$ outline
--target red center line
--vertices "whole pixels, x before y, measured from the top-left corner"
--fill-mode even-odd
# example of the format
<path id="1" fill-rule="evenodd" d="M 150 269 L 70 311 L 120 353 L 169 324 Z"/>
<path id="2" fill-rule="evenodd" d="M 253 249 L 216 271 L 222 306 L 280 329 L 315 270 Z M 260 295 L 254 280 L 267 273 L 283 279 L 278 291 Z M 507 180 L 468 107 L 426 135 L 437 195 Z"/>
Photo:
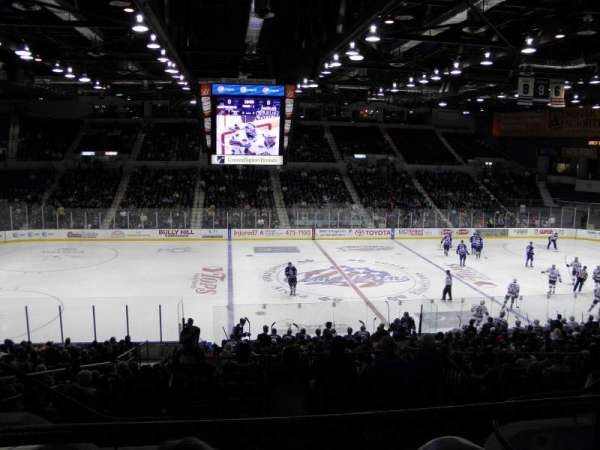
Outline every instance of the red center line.
<path id="1" fill-rule="evenodd" d="M 348 284 L 358 295 L 363 301 L 379 319 L 383 323 L 387 324 L 387 320 L 384 316 L 368 298 L 355 284 L 351 279 L 333 259 L 321 246 L 315 239 L 314 243 L 329 261 L 335 268 L 341 276 L 345 279 Z"/>

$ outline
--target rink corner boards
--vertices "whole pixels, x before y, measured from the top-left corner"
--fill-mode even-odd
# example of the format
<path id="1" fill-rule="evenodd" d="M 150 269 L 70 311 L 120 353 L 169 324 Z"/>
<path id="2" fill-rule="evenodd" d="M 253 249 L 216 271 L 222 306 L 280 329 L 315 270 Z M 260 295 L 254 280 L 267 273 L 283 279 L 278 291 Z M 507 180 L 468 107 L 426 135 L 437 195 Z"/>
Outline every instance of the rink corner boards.
<path id="1" fill-rule="evenodd" d="M 560 238 L 594 241 L 600 242 L 600 230 L 567 229 L 563 228 L 293 228 L 291 229 L 164 229 L 148 230 L 144 229 L 104 230 L 99 229 L 43 230 L 28 230 L 0 231 L 0 243 L 49 242 L 82 242 L 105 241 L 144 242 L 186 241 L 201 242 L 276 240 L 370 240 L 439 239 L 450 232 L 455 239 L 467 239 L 477 230 L 484 239 L 545 239 L 556 231 Z"/>

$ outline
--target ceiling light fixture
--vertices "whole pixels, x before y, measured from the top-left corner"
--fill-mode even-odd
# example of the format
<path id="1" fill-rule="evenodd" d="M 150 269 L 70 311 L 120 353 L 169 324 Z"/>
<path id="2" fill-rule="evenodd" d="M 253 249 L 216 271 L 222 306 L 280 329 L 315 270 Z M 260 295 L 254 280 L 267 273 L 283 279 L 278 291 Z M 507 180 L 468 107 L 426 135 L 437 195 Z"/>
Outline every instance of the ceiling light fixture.
<path id="1" fill-rule="evenodd" d="M 428 84 L 429 82 L 425 73 L 423 73 L 421 78 L 417 81 L 421 84 Z"/>
<path id="2" fill-rule="evenodd" d="M 148 31 L 148 27 L 144 24 L 144 19 L 142 14 L 137 14 L 136 17 L 136 23 L 132 28 L 133 31 L 139 33 L 144 33 Z"/>
<path id="3" fill-rule="evenodd" d="M 430 78 L 432 81 L 437 81 L 441 80 L 441 76 L 439 75 L 439 71 L 436 67 L 433 72 L 433 76 L 432 74 Z"/>
<path id="4" fill-rule="evenodd" d="M 19 57 L 22 61 L 23 60 L 29 61 L 34 59 L 34 57 L 30 55 L 22 55 Z"/>
<path id="5" fill-rule="evenodd" d="M 91 80 L 87 75 L 86 73 L 83 73 L 79 79 L 78 81 L 82 83 L 87 83 L 91 81 Z"/>
<path id="6" fill-rule="evenodd" d="M 456 62 L 453 62 L 453 66 L 451 70 L 450 69 L 450 74 L 454 76 L 460 75 L 462 72 L 462 70 L 460 68 L 460 64 L 458 61 L 454 61 Z"/>
<path id="7" fill-rule="evenodd" d="M 447 105 L 448 104 L 444 101 L 440 101 L 438 104 L 439 107 L 446 107 Z"/>
<path id="8" fill-rule="evenodd" d="M 160 62 L 165 63 L 169 61 L 169 60 L 166 56 L 166 51 L 164 48 L 160 50 L 160 56 L 156 59 Z"/>
<path id="9" fill-rule="evenodd" d="M 564 39 L 566 37 L 565 33 L 561 30 L 559 30 L 554 36 L 555 39 Z"/>
<path id="10" fill-rule="evenodd" d="M 580 103 L 579 95 L 578 94 L 574 94 L 572 99 L 571 102 L 572 103 L 576 104 Z"/>
<path id="11" fill-rule="evenodd" d="M 596 110 L 600 109 L 600 104 L 594 104 L 592 107 L 592 109 Z"/>
<path id="12" fill-rule="evenodd" d="M 600 84 L 600 79 L 598 75 L 597 74 L 592 77 L 592 78 L 589 82 L 590 85 L 596 85 Z"/>
<path id="13" fill-rule="evenodd" d="M 41 62 L 43 61 L 41 57 L 38 55 L 36 55 L 34 59 L 35 62 Z"/>
<path id="14" fill-rule="evenodd" d="M 385 20 L 384 23 L 389 25 L 394 24 L 394 20 L 393 18 L 389 18 Z"/>
<path id="15" fill-rule="evenodd" d="M 493 65 L 493 61 L 491 58 L 491 53 L 489 52 L 485 52 L 484 54 L 484 58 L 480 61 L 480 65 L 485 66 L 489 66 Z"/>
<path id="16" fill-rule="evenodd" d="M 353 61 L 360 61 L 364 60 L 364 56 L 362 54 L 358 53 L 355 55 L 349 56 L 349 59 Z"/>
<path id="17" fill-rule="evenodd" d="M 397 86 L 397 83 L 395 82 L 393 82 L 392 87 L 390 90 L 390 92 L 395 93 L 399 92 L 399 90 Z"/>
<path id="18" fill-rule="evenodd" d="M 484 101 L 484 99 L 480 97 L 479 97 L 475 100 L 480 103 Z"/>
<path id="19" fill-rule="evenodd" d="M 336 54 L 333 54 L 332 60 L 329 65 L 332 68 L 336 68 L 341 66 L 342 65 L 340 61 L 339 60 L 339 56 L 336 52 Z"/>
<path id="20" fill-rule="evenodd" d="M 573 87 L 572 86 L 569 80 L 566 80 L 564 83 L 564 88 L 565 90 L 569 90 Z"/>
<path id="21" fill-rule="evenodd" d="M 355 42 L 353 41 L 349 43 L 349 47 L 347 51 L 344 53 L 348 56 L 351 56 L 359 54 L 359 52 L 356 48 Z"/>
<path id="22" fill-rule="evenodd" d="M 72 79 L 76 78 L 75 77 L 75 73 L 74 75 L 73 70 L 71 66 L 68 66 L 65 74 L 65 78 Z"/>
<path id="23" fill-rule="evenodd" d="M 385 95 L 382 87 L 380 87 L 377 93 L 377 96 L 383 97 Z"/>
<path id="24" fill-rule="evenodd" d="M 406 87 L 412 88 L 415 87 L 414 79 L 412 76 L 408 78 L 408 84 L 407 82 Z"/>
<path id="25" fill-rule="evenodd" d="M 185 78 L 183 74 L 181 75 L 179 75 L 177 83 L 180 85 L 185 85 L 188 83 L 185 80 Z"/>
<path id="26" fill-rule="evenodd" d="M 104 89 L 98 80 L 96 80 L 96 82 L 94 84 L 93 89 L 97 90 L 101 90 Z"/>
<path id="27" fill-rule="evenodd" d="M 499 99 L 503 99 L 507 97 L 506 96 L 505 94 L 501 92 L 501 93 L 497 95 L 498 100 Z"/>
<path id="28" fill-rule="evenodd" d="M 155 50 L 160 48 L 160 45 L 158 44 L 156 35 L 154 33 L 150 35 L 150 41 L 146 46 L 147 48 Z"/>
<path id="29" fill-rule="evenodd" d="M 382 39 L 377 35 L 377 29 L 376 25 L 371 25 L 368 33 L 366 37 L 365 36 L 365 41 L 374 43 L 378 42 Z"/>
<path id="30" fill-rule="evenodd" d="M 525 40 L 525 44 L 521 51 L 522 54 L 532 54 L 536 52 L 537 50 L 533 45 L 533 38 L 529 37 L 528 36 Z"/>
<path id="31" fill-rule="evenodd" d="M 174 63 L 170 62 L 169 61 L 167 67 L 165 70 L 166 73 L 173 74 L 177 74 L 180 72 L 176 69 L 176 65 Z"/>
<path id="32" fill-rule="evenodd" d="M 324 68 L 321 72 L 321 74 L 326 75 L 328 75 L 332 73 L 332 71 L 330 69 L 330 65 L 328 63 L 324 63 Z"/>
<path id="33" fill-rule="evenodd" d="M 465 110 L 461 112 L 463 113 L 461 114 L 466 115 L 470 115 L 470 111 L 466 110 Z"/>
<path id="34" fill-rule="evenodd" d="M 14 51 L 15 54 L 21 57 L 24 56 L 30 56 L 31 54 L 31 52 L 29 48 L 25 43 L 22 47 L 18 48 Z"/>
<path id="35" fill-rule="evenodd" d="M 52 72 L 57 73 L 62 73 L 63 71 L 63 70 L 58 62 L 56 62 L 53 67 L 52 70 Z"/>
<path id="36" fill-rule="evenodd" d="M 134 9 L 130 7 L 125 7 L 123 10 L 124 12 L 129 13 L 133 13 L 134 11 Z"/>

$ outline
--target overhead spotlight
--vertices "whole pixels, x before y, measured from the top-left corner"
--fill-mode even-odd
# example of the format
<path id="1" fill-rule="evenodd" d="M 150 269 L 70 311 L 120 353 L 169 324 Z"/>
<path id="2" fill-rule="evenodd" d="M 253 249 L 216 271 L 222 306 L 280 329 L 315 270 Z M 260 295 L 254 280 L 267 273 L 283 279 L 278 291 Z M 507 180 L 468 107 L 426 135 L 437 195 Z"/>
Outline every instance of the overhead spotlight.
<path id="1" fill-rule="evenodd" d="M 407 82 L 406 87 L 412 88 L 415 87 L 414 79 L 412 76 L 408 78 L 408 84 Z"/>
<path id="2" fill-rule="evenodd" d="M 461 112 L 463 113 L 461 114 L 466 115 L 470 115 L 470 111 L 466 110 L 465 110 Z"/>
<path id="3" fill-rule="evenodd" d="M 187 85 L 182 86 L 182 90 L 187 91 L 191 90 L 190 89 L 189 85 L 185 84 Z"/>
<path id="4" fill-rule="evenodd" d="M 588 14 L 588 15 L 584 16 L 583 19 L 583 23 L 581 27 L 576 33 L 579 36 L 592 36 L 597 34 L 597 32 L 592 26 L 594 20 L 592 16 Z"/>
<path id="5" fill-rule="evenodd" d="M 390 18 L 389 18 L 385 20 L 384 23 L 389 25 L 394 24 L 394 19 Z"/>
<path id="6" fill-rule="evenodd" d="M 362 54 L 358 53 L 358 54 L 350 56 L 349 57 L 350 60 L 355 61 L 360 61 L 364 60 L 364 56 Z"/>
<path id="7" fill-rule="evenodd" d="M 480 65 L 485 66 L 489 66 L 493 65 L 493 61 L 491 57 L 491 53 L 489 52 L 485 52 L 484 55 L 483 59 L 480 61 Z"/>
<path id="8" fill-rule="evenodd" d="M 166 73 L 173 74 L 178 74 L 179 72 L 176 68 L 176 67 L 175 63 L 169 62 L 167 67 L 165 70 Z"/>
<path id="9" fill-rule="evenodd" d="M 134 26 L 132 28 L 133 31 L 139 33 L 144 33 L 148 31 L 148 27 L 144 24 L 144 19 L 142 14 L 137 14 L 136 17 L 136 22 Z"/>
<path id="10" fill-rule="evenodd" d="M 134 9 L 130 7 L 125 7 L 123 10 L 124 12 L 129 13 L 133 13 L 134 11 Z"/>
<path id="11" fill-rule="evenodd" d="M 444 101 L 440 101 L 438 104 L 439 107 L 446 107 L 447 105 L 448 104 Z"/>
<path id="12" fill-rule="evenodd" d="M 102 90 L 103 88 L 103 87 L 97 79 L 93 86 L 93 89 L 98 90 Z"/>
<path id="13" fill-rule="evenodd" d="M 377 33 L 377 29 L 376 25 L 371 25 L 368 33 L 366 37 L 365 36 L 365 41 L 370 42 L 379 42 L 381 39 Z"/>
<path id="14" fill-rule="evenodd" d="M 36 55 L 34 59 L 35 62 L 41 62 L 44 60 L 38 55 Z"/>
<path id="15" fill-rule="evenodd" d="M 297 85 L 297 87 L 295 91 L 296 94 L 299 94 L 303 92 L 300 86 L 301 85 Z"/>
<path id="16" fill-rule="evenodd" d="M 160 56 L 156 59 L 160 62 L 165 63 L 169 61 L 169 60 L 166 56 L 166 51 L 164 48 L 160 50 Z"/>
<path id="17" fill-rule="evenodd" d="M 432 75 L 431 75 L 430 79 L 433 81 L 437 81 L 441 80 L 441 76 L 439 74 L 439 70 L 436 68 L 435 68 Z"/>
<path id="18" fill-rule="evenodd" d="M 18 57 L 22 60 L 30 61 L 34 59 L 35 58 L 31 55 L 22 55 Z"/>
<path id="19" fill-rule="evenodd" d="M 528 36 L 525 40 L 525 44 L 521 50 L 522 55 L 523 54 L 532 54 L 536 52 L 537 50 L 533 45 L 533 38 L 529 37 Z"/>
<path id="20" fill-rule="evenodd" d="M 558 30 L 554 36 L 555 39 L 564 39 L 566 37 L 565 33 L 561 30 Z"/>
<path id="21" fill-rule="evenodd" d="M 63 71 L 63 70 L 58 62 L 56 62 L 53 67 L 52 70 L 52 72 L 57 73 L 62 73 Z"/>
<path id="22" fill-rule="evenodd" d="M 570 90 L 572 87 L 571 82 L 568 80 L 566 80 L 564 84 L 564 89 L 566 90 Z"/>
<path id="23" fill-rule="evenodd" d="M 14 51 L 15 54 L 21 57 L 24 56 L 31 56 L 31 52 L 29 48 L 25 43 L 24 45 L 18 48 Z"/>
<path id="24" fill-rule="evenodd" d="M 390 92 L 395 93 L 399 92 L 399 90 L 397 86 L 397 83 L 395 82 L 393 82 L 392 87 L 390 90 Z"/>
<path id="25" fill-rule="evenodd" d="M 65 77 L 66 78 L 71 79 L 75 78 L 75 73 L 74 75 L 73 70 L 71 66 L 67 67 Z"/>
<path id="26" fill-rule="evenodd" d="M 339 56 L 336 52 L 336 54 L 333 54 L 332 60 L 329 65 L 332 68 L 336 68 L 341 66 L 342 65 L 340 61 L 339 60 Z"/>
<path id="27" fill-rule="evenodd" d="M 592 107 L 592 109 L 596 110 L 600 109 L 600 104 L 594 104 Z"/>
<path id="28" fill-rule="evenodd" d="M 572 100 L 571 98 L 571 103 L 577 104 L 580 103 L 579 95 L 578 94 L 574 94 Z"/>
<path id="29" fill-rule="evenodd" d="M 590 85 L 596 85 L 600 84 L 600 78 L 597 74 L 593 76 L 589 82 Z"/>
<path id="30" fill-rule="evenodd" d="M 505 94 L 501 92 L 501 93 L 497 95 L 498 100 L 499 99 L 503 99 L 507 97 L 506 96 Z"/>
<path id="31" fill-rule="evenodd" d="M 428 84 L 429 82 L 425 73 L 423 73 L 421 77 L 418 81 L 421 84 Z"/>
<path id="32" fill-rule="evenodd" d="M 453 66 L 451 70 L 450 69 L 450 74 L 454 76 L 460 75 L 462 72 L 462 70 L 460 68 L 460 64 L 458 61 L 454 61 L 456 62 L 453 62 Z"/>
<path id="33" fill-rule="evenodd" d="M 356 48 L 355 42 L 353 41 L 349 43 L 349 47 L 347 51 L 344 53 L 348 56 L 351 56 L 359 54 L 359 52 Z"/>
<path id="34" fill-rule="evenodd" d="M 195 99 L 193 99 L 189 101 L 189 104 L 194 105 L 198 104 L 197 103 L 197 100 Z"/>
<path id="35" fill-rule="evenodd" d="M 479 97 L 475 100 L 480 103 L 485 101 L 484 100 L 484 99 L 480 97 Z"/>
<path id="36" fill-rule="evenodd" d="M 321 72 L 321 74 L 326 75 L 328 75 L 332 73 L 331 69 L 330 71 L 330 67 L 329 63 L 324 63 L 324 68 Z"/>
<path id="37" fill-rule="evenodd" d="M 577 83 L 578 85 L 582 85 L 585 84 L 583 80 L 584 79 L 579 79 Z"/>
<path id="38" fill-rule="evenodd" d="M 82 83 L 87 83 L 91 81 L 91 79 L 86 75 L 88 74 L 83 73 L 79 79 L 77 80 Z"/>
<path id="39" fill-rule="evenodd" d="M 152 49 L 159 49 L 160 47 L 160 45 L 158 44 L 156 35 L 154 33 L 150 35 L 150 41 L 146 46 L 147 48 Z"/>
<path id="40" fill-rule="evenodd" d="M 186 85 L 187 83 L 183 74 L 181 75 L 179 75 L 177 83 L 180 85 Z"/>

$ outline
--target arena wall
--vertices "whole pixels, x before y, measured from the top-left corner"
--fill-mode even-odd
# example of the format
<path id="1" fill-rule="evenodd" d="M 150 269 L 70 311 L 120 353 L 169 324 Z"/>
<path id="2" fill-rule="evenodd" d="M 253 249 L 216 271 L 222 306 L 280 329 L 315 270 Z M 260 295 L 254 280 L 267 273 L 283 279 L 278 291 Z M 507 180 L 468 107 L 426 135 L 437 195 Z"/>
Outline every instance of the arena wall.
<path id="1" fill-rule="evenodd" d="M 0 243 L 11 243 L 41 241 L 51 242 L 88 241 L 228 241 L 253 240 L 337 240 L 439 239 L 450 230 L 455 239 L 468 239 L 476 229 L 472 228 L 369 228 L 311 229 L 174 229 L 106 230 L 90 229 L 60 230 L 30 230 L 0 231 Z M 482 228 L 478 230 L 485 239 L 534 239 L 545 238 L 556 231 L 562 238 L 600 241 L 600 230 L 563 229 L 559 228 Z"/>

